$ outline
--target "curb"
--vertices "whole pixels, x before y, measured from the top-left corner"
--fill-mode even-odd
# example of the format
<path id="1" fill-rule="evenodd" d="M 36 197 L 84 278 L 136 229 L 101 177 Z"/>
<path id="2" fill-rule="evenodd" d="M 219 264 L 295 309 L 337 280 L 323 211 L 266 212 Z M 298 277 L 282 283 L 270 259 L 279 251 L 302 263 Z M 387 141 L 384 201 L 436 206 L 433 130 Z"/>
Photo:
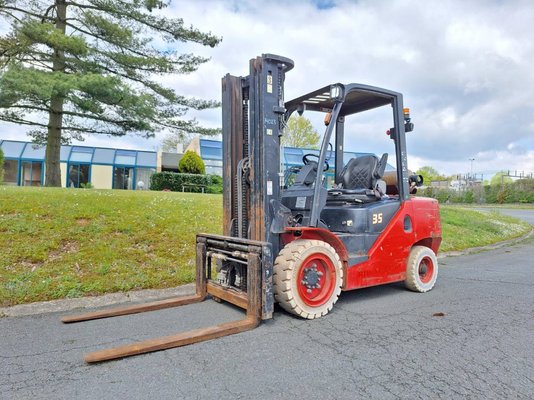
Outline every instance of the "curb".
<path id="1" fill-rule="evenodd" d="M 195 284 L 191 283 L 186 285 L 165 289 L 150 289 L 134 291 L 122 293 L 114 293 L 98 296 L 56 300 L 17 305 L 9 307 L 0 308 L 0 318 L 5 317 L 16 317 L 63 312 L 68 312 L 77 309 L 83 309 L 96 308 L 120 304 L 126 304 L 146 301 L 161 300 L 173 297 L 192 294 L 195 292 Z M 468 255 L 484 251 L 497 249 L 524 241 L 534 235 L 534 228 L 531 231 L 521 237 L 508 240 L 485 246 L 470 248 L 465 250 L 440 253 L 437 258 L 442 259 L 449 257 Z"/>
<path id="2" fill-rule="evenodd" d="M 17 305 L 9 307 L 0 308 L 0 317 L 15 317 L 71 311 L 75 309 L 84 309 L 101 307 L 119 304 L 124 304 L 154 300 L 160 300 L 173 297 L 192 294 L 195 292 L 195 284 L 191 283 L 173 288 L 163 289 L 150 289 L 134 291 L 122 293 L 114 293 L 98 296 L 69 299 L 63 299 L 25 304 Z"/>

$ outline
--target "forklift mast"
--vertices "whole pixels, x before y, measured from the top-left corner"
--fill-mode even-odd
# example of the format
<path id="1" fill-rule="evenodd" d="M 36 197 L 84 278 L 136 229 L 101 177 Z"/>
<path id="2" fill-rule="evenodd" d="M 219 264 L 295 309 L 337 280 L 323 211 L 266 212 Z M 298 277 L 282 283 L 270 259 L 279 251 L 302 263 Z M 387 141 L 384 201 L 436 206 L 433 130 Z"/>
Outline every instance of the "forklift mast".
<path id="1" fill-rule="evenodd" d="M 280 156 L 281 152 L 280 141 L 285 123 L 284 92 L 285 74 L 295 66 L 292 60 L 276 55 L 265 54 L 250 61 L 250 74 L 244 78 L 227 74 L 222 80 L 222 96 L 223 176 L 224 187 L 223 206 L 223 233 L 228 236 L 272 243 L 272 254 L 278 254 L 280 249 L 278 235 L 271 233 L 270 227 L 273 216 L 273 211 L 269 201 L 279 199 L 283 180 Z"/>

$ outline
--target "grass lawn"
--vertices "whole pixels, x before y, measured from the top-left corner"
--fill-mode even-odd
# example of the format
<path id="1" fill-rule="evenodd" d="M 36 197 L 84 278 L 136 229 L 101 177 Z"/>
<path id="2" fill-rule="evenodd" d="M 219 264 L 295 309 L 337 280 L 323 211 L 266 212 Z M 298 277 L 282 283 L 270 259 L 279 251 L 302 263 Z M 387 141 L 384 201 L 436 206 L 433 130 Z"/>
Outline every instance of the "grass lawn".
<path id="1" fill-rule="evenodd" d="M 529 232 L 532 228 L 526 223 L 505 215 L 495 212 L 485 213 L 467 208 L 463 208 L 458 206 L 445 206 L 441 205 L 440 208 L 443 240 L 439 250 L 443 252 L 458 250 L 474 247 L 478 247 L 521 236 Z"/>
<path id="2" fill-rule="evenodd" d="M 221 233 L 222 207 L 222 196 L 187 193 L 68 189 L 0 187 L 0 247 L 2 254 L 0 261 L 0 306 L 29 302 L 137 289 L 170 287 L 194 281 L 195 234 L 200 232 Z"/>
<path id="3" fill-rule="evenodd" d="M 222 233 L 222 195 L 188 193 L 36 188 L 27 188 L 0 186 L 0 306 L 137 289 L 171 287 L 194 281 L 195 233 Z M 527 233 L 530 227 L 510 218 L 495 214 L 485 214 L 456 207 L 442 207 L 442 219 L 444 239 L 441 249 L 445 251 L 483 245 Z"/>

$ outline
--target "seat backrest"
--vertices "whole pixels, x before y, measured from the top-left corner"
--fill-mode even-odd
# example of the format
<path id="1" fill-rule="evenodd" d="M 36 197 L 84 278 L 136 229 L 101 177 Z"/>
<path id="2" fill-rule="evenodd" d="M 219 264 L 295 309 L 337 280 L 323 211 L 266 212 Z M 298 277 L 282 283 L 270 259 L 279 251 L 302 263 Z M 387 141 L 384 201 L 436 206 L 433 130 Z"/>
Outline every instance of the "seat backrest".
<path id="1" fill-rule="evenodd" d="M 385 167 L 387 163 L 387 153 L 385 153 L 380 160 L 374 155 L 364 155 L 356 158 L 352 158 L 347 164 L 342 172 L 342 183 L 344 189 L 375 189 L 377 180 L 381 178 L 384 173 Z"/>

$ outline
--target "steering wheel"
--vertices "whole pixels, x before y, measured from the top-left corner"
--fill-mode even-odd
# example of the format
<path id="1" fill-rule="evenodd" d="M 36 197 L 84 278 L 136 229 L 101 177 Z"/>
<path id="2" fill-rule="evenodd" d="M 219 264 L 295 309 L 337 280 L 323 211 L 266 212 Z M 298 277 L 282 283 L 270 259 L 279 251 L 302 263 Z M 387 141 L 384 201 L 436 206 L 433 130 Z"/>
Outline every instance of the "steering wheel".
<path id="1" fill-rule="evenodd" d="M 306 153 L 302 158 L 303 163 L 306 165 L 310 164 L 311 163 L 317 163 L 319 159 L 319 155 L 314 154 L 310 153 Z M 325 159 L 325 166 L 323 170 L 323 171 L 327 171 L 330 168 L 328 163 Z M 310 160 L 310 157 L 317 158 L 317 161 L 314 161 Z"/>

